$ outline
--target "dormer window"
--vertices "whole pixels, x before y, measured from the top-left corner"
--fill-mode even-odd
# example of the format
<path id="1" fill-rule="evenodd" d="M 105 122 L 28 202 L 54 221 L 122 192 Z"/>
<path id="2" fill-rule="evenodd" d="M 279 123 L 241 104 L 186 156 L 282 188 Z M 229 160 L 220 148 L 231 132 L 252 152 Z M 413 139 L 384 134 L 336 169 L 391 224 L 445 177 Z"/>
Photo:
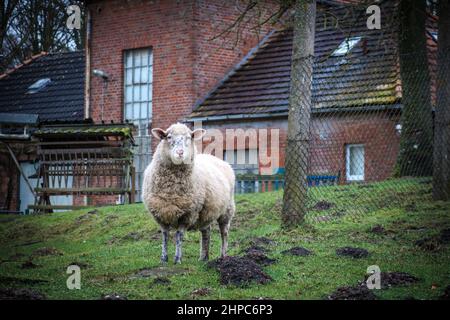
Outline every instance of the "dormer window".
<path id="1" fill-rule="evenodd" d="M 47 86 L 51 83 L 51 79 L 49 78 L 43 78 L 38 80 L 28 87 L 27 95 L 28 94 L 32 94 L 38 92 Z"/>
<path id="2" fill-rule="evenodd" d="M 332 56 L 342 56 L 348 54 L 361 39 L 363 37 L 351 37 L 346 39 L 339 45 L 339 46 L 332 54 Z"/>

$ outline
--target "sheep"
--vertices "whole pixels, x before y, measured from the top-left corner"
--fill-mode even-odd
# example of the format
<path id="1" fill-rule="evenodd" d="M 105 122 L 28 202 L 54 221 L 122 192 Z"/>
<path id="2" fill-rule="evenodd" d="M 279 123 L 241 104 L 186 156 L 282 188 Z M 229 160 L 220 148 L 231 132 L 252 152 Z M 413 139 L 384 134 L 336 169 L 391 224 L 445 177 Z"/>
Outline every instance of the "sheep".
<path id="1" fill-rule="evenodd" d="M 186 230 L 200 230 L 201 234 L 200 249 L 200 261 L 207 261 L 209 257 L 209 250 L 211 223 L 218 221 L 222 241 L 220 255 L 225 258 L 228 245 L 228 235 L 230 224 L 235 212 L 234 193 L 235 175 L 230 165 L 214 156 L 205 154 L 198 154 L 193 140 L 200 140 L 207 131 L 203 129 L 198 129 L 191 131 L 185 124 L 177 123 L 172 125 L 166 130 L 158 128 L 152 129 L 153 136 L 160 140 L 151 162 L 144 172 L 143 187 L 143 201 L 146 208 L 160 226 L 162 234 L 162 246 L 161 263 L 168 263 L 167 245 L 170 229 L 175 229 L 176 249 L 174 263 L 181 263 L 183 237 Z"/>

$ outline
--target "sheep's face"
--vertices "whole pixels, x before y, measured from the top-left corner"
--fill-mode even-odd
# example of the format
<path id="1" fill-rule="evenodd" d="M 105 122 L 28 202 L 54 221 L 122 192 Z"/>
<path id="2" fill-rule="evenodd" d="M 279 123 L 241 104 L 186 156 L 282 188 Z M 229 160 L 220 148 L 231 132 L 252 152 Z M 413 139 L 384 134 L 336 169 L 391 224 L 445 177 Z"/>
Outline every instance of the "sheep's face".
<path id="1" fill-rule="evenodd" d="M 162 140 L 162 150 L 163 156 L 171 161 L 174 165 L 188 164 L 192 163 L 196 151 L 195 148 L 194 140 L 200 140 L 206 131 L 203 129 L 197 129 L 192 131 L 185 125 L 177 123 L 169 127 L 166 131 L 159 128 L 152 129 L 152 134 L 158 139 Z"/>

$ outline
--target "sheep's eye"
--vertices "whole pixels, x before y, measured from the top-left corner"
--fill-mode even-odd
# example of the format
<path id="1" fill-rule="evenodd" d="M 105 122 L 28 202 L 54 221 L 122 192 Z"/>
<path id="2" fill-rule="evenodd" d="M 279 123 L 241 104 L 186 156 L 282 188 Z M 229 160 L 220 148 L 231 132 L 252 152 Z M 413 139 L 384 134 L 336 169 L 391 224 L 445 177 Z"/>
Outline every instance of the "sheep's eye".
<path id="1" fill-rule="evenodd" d="M 168 140 L 171 140 L 172 138 L 171 134 L 170 136 L 169 134 L 167 137 Z"/>

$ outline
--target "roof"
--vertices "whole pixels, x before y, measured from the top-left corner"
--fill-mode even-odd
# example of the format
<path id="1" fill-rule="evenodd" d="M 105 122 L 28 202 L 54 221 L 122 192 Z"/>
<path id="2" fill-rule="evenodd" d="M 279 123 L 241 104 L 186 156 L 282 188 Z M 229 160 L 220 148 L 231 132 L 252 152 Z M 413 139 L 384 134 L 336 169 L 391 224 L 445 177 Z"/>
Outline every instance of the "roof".
<path id="1" fill-rule="evenodd" d="M 85 62 L 83 50 L 74 52 L 56 53 L 44 53 L 35 56 L 2 75 L 0 75 L 0 113 L 29 114 L 33 114 L 38 115 L 41 122 L 78 122 L 84 120 L 84 94 Z M 40 90 L 34 93 L 30 93 L 29 87 L 34 84 L 39 80 L 50 78 L 50 82 Z"/>
<path id="2" fill-rule="evenodd" d="M 313 111 L 330 110 L 347 110 L 351 108 L 379 106 L 383 108 L 390 105 L 397 107 L 401 101 L 401 87 L 398 51 L 396 44 L 396 28 L 386 25 L 380 30 L 369 30 L 366 25 L 367 13 L 363 12 L 359 13 L 362 18 L 331 29 L 332 20 L 325 18 L 324 10 L 318 10 L 316 22 L 315 53 L 313 73 L 312 102 Z M 238 68 L 225 77 L 219 85 L 198 105 L 187 119 L 200 118 L 207 120 L 215 117 L 230 118 L 239 117 L 287 115 L 290 84 L 293 30 L 277 30 L 263 40 L 256 51 L 239 64 Z M 333 56 L 333 52 L 349 37 L 361 37 L 361 39 L 346 56 Z M 383 16 L 382 23 L 388 23 L 390 13 L 394 12 L 395 2 L 385 1 L 382 8 Z M 338 18 L 344 17 L 349 12 L 342 6 L 325 8 Z"/>

